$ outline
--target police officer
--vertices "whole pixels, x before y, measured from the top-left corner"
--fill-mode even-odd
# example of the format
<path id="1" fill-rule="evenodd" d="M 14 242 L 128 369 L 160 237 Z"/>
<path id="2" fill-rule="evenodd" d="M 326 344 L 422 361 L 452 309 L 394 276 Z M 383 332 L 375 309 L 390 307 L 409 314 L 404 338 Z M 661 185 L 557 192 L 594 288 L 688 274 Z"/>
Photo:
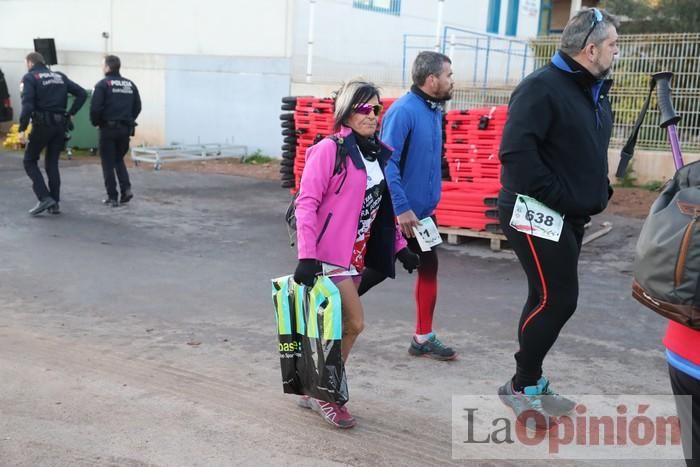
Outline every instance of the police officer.
<path id="1" fill-rule="evenodd" d="M 71 122 L 71 117 L 77 113 L 84 103 L 87 97 L 86 91 L 62 73 L 52 71 L 47 67 L 41 54 L 34 52 L 26 55 L 26 64 L 28 71 L 24 76 L 21 83 L 22 106 L 19 129 L 21 141 L 28 139 L 23 162 L 26 173 L 32 181 L 34 192 L 38 199 L 37 205 L 29 211 L 31 215 L 37 215 L 47 210 L 53 214 L 60 214 L 60 177 L 58 165 L 60 152 L 63 148 L 66 128 Z M 41 152 L 46 147 L 45 160 L 45 168 L 48 178 L 48 189 L 38 165 Z M 66 112 L 68 93 L 76 97 L 70 109 Z M 24 134 L 29 124 L 31 118 L 32 132 L 27 139 Z"/>
<path id="2" fill-rule="evenodd" d="M 120 71 L 121 63 L 119 57 L 111 55 L 105 57 L 103 70 L 106 77 L 96 84 L 91 104 L 90 115 L 92 125 L 100 127 L 99 142 L 99 148 L 107 197 L 102 203 L 115 208 L 121 204 L 128 203 L 133 197 L 130 181 L 124 158 L 129 148 L 130 137 L 134 134 L 135 121 L 141 111 L 141 101 L 137 87 L 132 81 L 121 76 Z M 119 200 L 116 186 L 115 173 L 118 180 L 121 194 Z"/>

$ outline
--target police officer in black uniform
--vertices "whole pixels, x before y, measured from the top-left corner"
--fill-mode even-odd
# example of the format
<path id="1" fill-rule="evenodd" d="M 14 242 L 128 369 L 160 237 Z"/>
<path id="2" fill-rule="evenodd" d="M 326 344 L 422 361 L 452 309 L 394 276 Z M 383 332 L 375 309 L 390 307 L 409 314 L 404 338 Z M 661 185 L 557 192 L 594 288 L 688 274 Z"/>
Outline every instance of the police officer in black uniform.
<path id="1" fill-rule="evenodd" d="M 71 117 L 77 113 L 84 103 L 87 97 L 86 91 L 62 73 L 52 71 L 47 67 L 41 54 L 34 52 L 26 55 L 26 64 L 28 71 L 24 76 L 21 83 L 22 106 L 19 129 L 22 139 L 31 119 L 32 131 L 28 139 L 23 161 L 25 170 L 33 184 L 33 190 L 38 199 L 37 205 L 29 211 L 31 215 L 37 215 L 47 210 L 53 214 L 59 214 L 60 189 L 59 156 L 64 144 L 66 127 L 71 124 Z M 45 168 L 48 178 L 48 189 L 38 164 L 41 152 L 46 147 L 45 160 Z M 66 112 L 68 93 L 76 97 L 70 109 Z"/>
<path id="2" fill-rule="evenodd" d="M 134 134 L 135 121 L 141 111 L 141 101 L 137 87 L 132 81 L 121 76 L 120 71 L 121 63 L 119 57 L 112 55 L 107 55 L 104 61 L 104 69 L 105 77 L 96 84 L 91 103 L 90 116 L 92 124 L 100 128 L 99 137 L 99 148 L 107 197 L 103 202 L 108 206 L 115 207 L 128 202 L 133 198 L 128 172 L 124 162 L 124 158 L 129 148 L 130 137 Z M 121 194 L 119 200 L 116 186 L 115 173 L 118 180 Z"/>

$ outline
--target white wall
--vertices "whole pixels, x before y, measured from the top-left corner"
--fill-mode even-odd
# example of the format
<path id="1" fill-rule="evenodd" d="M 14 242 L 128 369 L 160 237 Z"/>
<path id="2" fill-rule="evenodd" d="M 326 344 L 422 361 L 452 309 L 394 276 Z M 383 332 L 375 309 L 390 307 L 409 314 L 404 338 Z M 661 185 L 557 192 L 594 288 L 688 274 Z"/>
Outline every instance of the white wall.
<path id="1" fill-rule="evenodd" d="M 101 75 L 101 56 L 107 51 L 122 56 L 124 74 L 138 84 L 145 106 L 137 130 L 137 141 L 158 144 L 172 141 L 193 142 L 213 139 L 222 142 L 234 135 L 236 142 L 277 155 L 281 141 L 278 127 L 279 99 L 289 93 L 292 77 L 304 82 L 309 0 L 0 0 L 0 66 L 6 74 L 15 108 L 19 111 L 18 83 L 24 71 L 23 56 L 32 49 L 34 37 L 54 37 L 60 64 L 54 68 L 64 71 L 84 88 L 91 88 Z M 352 0 L 317 0 L 314 54 L 314 83 L 336 84 L 352 76 L 362 75 L 385 85 L 401 85 L 401 79 L 420 49 L 433 49 L 435 42 L 438 0 L 402 0 L 399 17 L 352 7 Z M 485 33 L 489 0 L 444 0 L 444 25 Z M 536 34 L 539 0 L 522 0 L 517 34 L 527 37 Z M 455 78 L 468 83 L 475 71 L 482 76 L 484 61 L 463 52 L 454 55 Z M 506 62 L 492 58 L 488 68 L 492 74 L 504 74 Z M 403 43 L 405 33 L 412 37 L 404 62 Z M 507 2 L 503 0 L 502 11 L 504 29 Z M 102 37 L 103 31 L 109 33 L 109 40 Z"/>
<path id="2" fill-rule="evenodd" d="M 354 8 L 352 0 L 318 0 L 316 6 L 314 36 L 313 69 L 314 80 L 318 82 L 336 82 L 359 75 L 383 84 L 396 84 L 401 82 L 413 59 L 420 50 L 432 50 L 436 42 L 437 10 L 438 0 L 401 0 L 401 15 L 396 16 L 374 11 Z M 486 34 L 486 28 L 489 0 L 444 0 L 443 25 Z M 303 81 L 306 71 L 306 39 L 308 35 L 308 0 L 299 0 L 296 5 L 294 56 L 292 65 L 294 81 Z M 517 38 L 522 39 L 536 35 L 539 15 L 539 2 L 535 0 L 520 0 Z M 456 65 L 456 78 L 461 81 L 471 80 L 473 61 Z M 501 32 L 505 31 L 508 1 L 503 0 L 501 8 Z M 467 33 L 456 33 L 471 40 L 478 37 Z M 404 37 L 407 33 L 408 48 L 404 59 Z"/>
<path id="3" fill-rule="evenodd" d="M 25 71 L 23 56 L 33 49 L 33 37 L 51 37 L 55 39 L 59 64 L 51 68 L 62 72 L 88 90 L 101 78 L 101 60 L 105 52 L 115 53 L 122 58 L 122 74 L 136 82 L 144 102 L 134 143 L 160 144 L 172 142 L 227 142 L 234 136 L 237 143 L 275 155 L 280 153 L 281 139 L 278 116 L 281 97 L 289 93 L 289 55 L 292 49 L 293 0 L 0 0 L 0 66 L 6 75 L 17 119 L 21 105 L 18 84 Z M 109 33 L 109 40 L 102 37 L 103 31 Z"/>
<path id="4" fill-rule="evenodd" d="M 289 94 L 289 59 L 274 58 L 170 56 L 167 63 L 165 79 L 166 111 L 166 140 L 184 143 L 204 143 L 213 142 L 246 144 L 251 152 L 260 149 L 267 154 L 277 156 L 281 154 L 282 139 L 279 119 L 281 98 Z"/>
<path id="5" fill-rule="evenodd" d="M 110 31 L 110 0 L 1 0 L 0 5 L 0 47 L 33 50 L 33 39 L 37 37 L 55 37 L 57 50 L 70 50 L 100 52 L 104 50 L 104 41 L 101 37 L 102 31 Z"/>
<path id="6" fill-rule="evenodd" d="M 117 53 L 130 53 L 214 55 L 280 57 L 287 56 L 288 40 L 288 15 L 294 0 L 34 0 L 0 0 L 0 48 L 32 48 L 34 37 L 54 37 L 58 50 L 104 52 L 108 49 Z M 111 34 L 108 41 L 102 38 L 103 31 Z"/>
<path id="7" fill-rule="evenodd" d="M 143 53 L 240 56 L 281 57 L 286 56 L 288 0 L 196 0 L 112 0 L 115 5 L 113 9 L 113 23 L 114 27 L 113 46 L 114 50 Z"/>

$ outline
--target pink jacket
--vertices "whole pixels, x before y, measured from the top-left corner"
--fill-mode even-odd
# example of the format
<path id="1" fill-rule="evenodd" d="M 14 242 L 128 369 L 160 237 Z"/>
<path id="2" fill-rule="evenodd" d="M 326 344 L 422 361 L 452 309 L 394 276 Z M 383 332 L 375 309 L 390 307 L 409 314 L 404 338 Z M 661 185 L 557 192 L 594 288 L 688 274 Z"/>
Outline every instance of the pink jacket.
<path id="1" fill-rule="evenodd" d="M 334 141 L 326 138 L 307 150 L 305 165 L 300 184 L 300 192 L 295 205 L 298 251 L 298 259 L 314 259 L 346 268 L 350 267 L 352 251 L 356 238 L 360 214 L 365 194 L 367 177 L 363 159 L 356 144 L 351 129 L 344 127 L 335 135 L 342 139 L 347 151 L 345 169 L 333 175 L 337 149 Z M 394 276 L 393 262 L 395 254 L 407 245 L 396 224 L 388 188 L 384 194 L 379 213 L 373 223 L 366 258 L 366 266 L 380 269 L 390 277 Z M 392 150 L 384 145 L 384 150 L 378 159 L 383 170 Z"/>

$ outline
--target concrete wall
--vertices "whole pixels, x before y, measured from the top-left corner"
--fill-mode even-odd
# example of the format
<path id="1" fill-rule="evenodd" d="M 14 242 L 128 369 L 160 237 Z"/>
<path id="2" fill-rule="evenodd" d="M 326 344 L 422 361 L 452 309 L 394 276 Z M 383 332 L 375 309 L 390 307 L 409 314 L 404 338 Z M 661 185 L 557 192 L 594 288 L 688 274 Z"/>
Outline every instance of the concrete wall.
<path id="1" fill-rule="evenodd" d="M 188 143 L 225 142 L 248 145 L 250 150 L 261 149 L 267 154 L 279 156 L 282 142 L 278 116 L 280 112 L 281 98 L 289 94 L 289 59 L 264 58 L 169 56 L 167 60 L 165 86 L 166 134 L 167 140 Z"/>
<path id="2" fill-rule="evenodd" d="M 20 110 L 19 82 L 25 71 L 23 56 L 33 49 L 33 37 L 51 37 L 55 39 L 59 64 L 51 68 L 64 72 L 81 86 L 90 89 L 101 77 L 101 60 L 105 52 L 115 53 L 123 59 L 122 74 L 137 83 L 144 103 L 134 142 L 147 144 L 213 142 L 236 142 L 272 155 L 279 155 L 282 141 L 278 117 L 281 97 L 289 94 L 290 79 L 289 62 L 292 40 L 291 17 L 295 0 L 197 0 L 1 0 L 0 5 L 0 67 L 6 75 L 16 116 Z M 102 38 L 103 32 L 109 33 L 109 39 Z"/>
<path id="3" fill-rule="evenodd" d="M 674 164 L 670 148 L 668 151 L 654 151 L 636 150 L 634 155 L 630 164 L 633 170 L 633 175 L 636 179 L 636 184 L 643 185 L 652 182 L 664 182 L 672 178 L 676 170 Z M 608 155 L 609 161 L 610 177 L 612 182 L 619 162 L 620 149 L 611 149 Z M 700 154 L 684 153 L 684 163 L 687 164 L 700 160 Z"/>
<path id="4" fill-rule="evenodd" d="M 94 52 L 112 51 L 122 53 L 217 55 L 278 57 L 287 55 L 288 42 L 292 39 L 288 29 L 288 19 L 294 0 L 121 0 L 2 0 L 0 7 L 1 26 L 0 31 L 0 43 L 3 48 L 31 48 L 34 37 L 54 37 L 59 50 Z M 106 41 L 102 36 L 107 31 L 111 37 Z"/>

